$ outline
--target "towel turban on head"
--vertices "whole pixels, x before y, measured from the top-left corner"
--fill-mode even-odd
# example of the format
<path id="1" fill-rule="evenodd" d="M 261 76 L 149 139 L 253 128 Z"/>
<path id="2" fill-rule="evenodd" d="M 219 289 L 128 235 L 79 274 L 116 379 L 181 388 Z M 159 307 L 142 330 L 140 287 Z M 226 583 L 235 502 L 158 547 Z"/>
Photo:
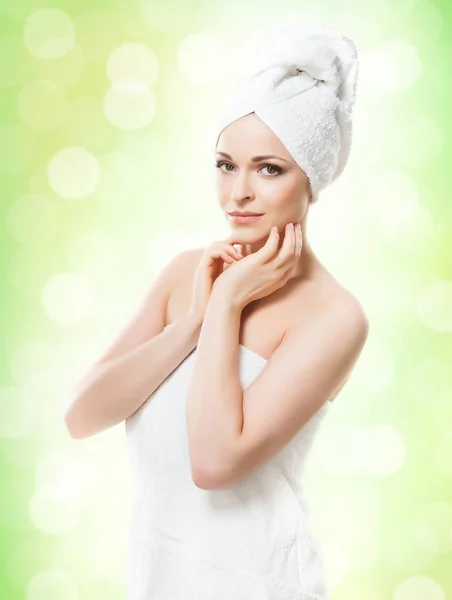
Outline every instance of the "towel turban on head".
<path id="1" fill-rule="evenodd" d="M 233 121 L 253 112 L 269 127 L 282 142 L 310 181 L 312 202 L 316 202 L 320 191 L 334 181 L 343 172 L 350 153 L 352 133 L 352 109 L 355 103 L 358 71 L 357 50 L 352 40 L 325 24 L 298 24 L 281 26 L 273 34 L 256 61 L 226 103 L 225 109 L 217 121 L 218 140 L 222 130 Z"/>

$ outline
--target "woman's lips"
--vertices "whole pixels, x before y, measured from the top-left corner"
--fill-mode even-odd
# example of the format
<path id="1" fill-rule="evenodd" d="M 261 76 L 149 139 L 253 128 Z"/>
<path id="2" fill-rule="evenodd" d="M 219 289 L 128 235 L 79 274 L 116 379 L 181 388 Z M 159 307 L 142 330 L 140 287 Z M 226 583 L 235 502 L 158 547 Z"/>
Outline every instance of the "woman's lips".
<path id="1" fill-rule="evenodd" d="M 245 224 L 250 224 L 255 222 L 262 218 L 264 215 L 247 216 L 233 215 L 229 215 L 229 217 L 234 223 Z"/>

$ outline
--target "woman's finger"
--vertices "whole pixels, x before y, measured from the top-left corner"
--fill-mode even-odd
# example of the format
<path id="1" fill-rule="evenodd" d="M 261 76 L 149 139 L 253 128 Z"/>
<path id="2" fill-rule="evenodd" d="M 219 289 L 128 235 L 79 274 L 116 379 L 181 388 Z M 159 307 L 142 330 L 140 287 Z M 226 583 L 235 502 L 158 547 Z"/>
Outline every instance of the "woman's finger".
<path id="1" fill-rule="evenodd" d="M 255 254 L 259 256 L 264 256 L 265 259 L 270 260 L 273 256 L 277 250 L 279 241 L 279 232 L 277 226 L 273 226 L 270 231 L 269 235 L 266 242 L 263 247 L 258 250 Z"/>
<path id="2" fill-rule="evenodd" d="M 297 224 L 296 230 L 295 251 L 295 255 L 297 259 L 298 259 L 301 253 L 302 247 L 302 234 L 301 227 Z"/>
<path id="3" fill-rule="evenodd" d="M 274 260 L 274 267 L 277 269 L 283 267 L 290 261 L 293 256 L 294 249 L 295 239 L 292 223 L 287 223 L 285 229 L 285 235 L 283 243 L 281 247 Z"/>

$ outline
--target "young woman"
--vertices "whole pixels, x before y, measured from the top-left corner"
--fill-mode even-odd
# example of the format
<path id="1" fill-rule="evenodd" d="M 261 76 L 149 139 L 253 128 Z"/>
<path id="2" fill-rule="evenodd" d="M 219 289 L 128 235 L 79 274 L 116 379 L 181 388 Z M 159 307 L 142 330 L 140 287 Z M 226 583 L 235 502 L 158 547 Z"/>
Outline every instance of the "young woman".
<path id="1" fill-rule="evenodd" d="M 336 178 L 345 165 L 349 132 L 336 103 L 346 101 L 345 87 L 355 84 L 340 71 L 334 71 L 320 51 L 311 54 L 324 65 L 289 70 L 291 78 L 300 78 L 282 94 L 272 64 L 258 70 L 250 81 L 269 73 L 271 78 L 258 81 L 257 110 L 250 110 L 253 86 L 247 86 L 241 115 L 237 98 L 217 138 L 216 155 L 218 205 L 231 228 L 231 236 L 206 247 L 181 252 L 164 268 L 143 299 L 132 320 L 81 381 L 65 422 L 74 438 L 85 437 L 125 420 L 133 487 L 133 505 L 127 578 L 127 600 L 325 600 L 329 597 L 325 579 L 322 549 L 312 527 L 301 478 L 314 437 L 332 402 L 349 377 L 368 336 L 368 321 L 360 302 L 338 282 L 317 257 L 306 236 L 308 213 L 320 190 Z M 323 30 L 300 28 L 291 30 L 296 51 L 320 42 L 326 58 L 355 60 L 348 38 Z M 320 153 L 309 128 L 331 131 L 331 117 L 338 118 L 336 135 L 325 139 Z M 280 46 L 272 47 L 277 66 L 288 76 L 287 62 L 277 57 Z M 266 82 L 269 95 L 266 112 L 262 94 Z M 253 212 L 255 217 L 231 216 L 236 213 Z M 295 107 L 299 107 L 303 119 L 297 121 Z M 308 107 L 313 110 L 311 119 L 305 119 Z M 287 102 L 299 102 L 287 111 Z"/>

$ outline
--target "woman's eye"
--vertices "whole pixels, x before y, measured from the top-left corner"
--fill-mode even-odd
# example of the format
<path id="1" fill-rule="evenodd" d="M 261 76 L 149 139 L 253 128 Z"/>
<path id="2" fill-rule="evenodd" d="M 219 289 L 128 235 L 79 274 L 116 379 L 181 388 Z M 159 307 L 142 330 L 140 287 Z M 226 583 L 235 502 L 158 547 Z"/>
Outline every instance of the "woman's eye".
<path id="1" fill-rule="evenodd" d="M 276 174 L 280 173 L 282 171 L 279 168 L 272 165 L 266 165 L 262 168 L 272 169 L 276 170 Z M 270 174 L 272 174 L 271 172 Z"/>
<path id="2" fill-rule="evenodd" d="M 223 162 L 221 163 L 217 163 L 216 166 L 221 169 L 222 166 L 233 166 L 229 164 L 231 163 L 227 163 Z"/>
<path id="3" fill-rule="evenodd" d="M 274 165 L 264 165 L 260 168 L 263 169 L 272 169 L 275 171 L 272 173 L 267 173 L 273 176 L 281 173 L 282 169 Z M 220 169 L 224 166 L 232 167 L 234 166 L 229 163 L 224 162 L 220 162 L 215 164 L 215 167 Z M 227 170 L 227 172 L 232 172 L 229 170 Z"/>

